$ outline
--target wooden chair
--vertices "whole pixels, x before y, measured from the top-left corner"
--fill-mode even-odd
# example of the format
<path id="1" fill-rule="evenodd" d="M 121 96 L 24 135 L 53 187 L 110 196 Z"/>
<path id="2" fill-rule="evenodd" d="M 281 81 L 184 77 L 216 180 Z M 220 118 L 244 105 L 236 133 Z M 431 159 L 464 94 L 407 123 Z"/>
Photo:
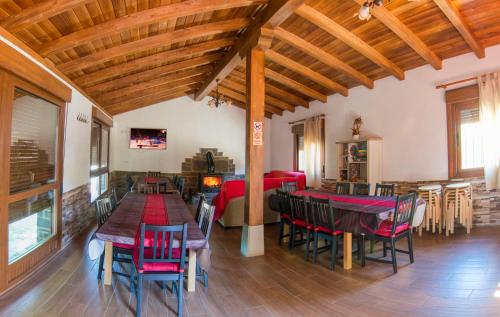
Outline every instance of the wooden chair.
<path id="1" fill-rule="evenodd" d="M 296 181 L 291 181 L 293 182 L 282 182 L 281 190 L 289 193 L 293 193 L 297 191 L 298 189 L 298 185 Z"/>
<path id="2" fill-rule="evenodd" d="M 283 239 L 289 237 L 292 228 L 292 218 L 291 211 L 289 194 L 288 192 L 277 189 L 276 193 L 279 200 L 280 211 L 279 209 L 280 217 L 280 226 L 278 244 L 281 245 Z M 285 232 L 285 225 L 289 226 L 288 227 L 288 232 Z M 289 246 L 290 248 L 290 243 Z"/>
<path id="3" fill-rule="evenodd" d="M 353 191 L 352 195 L 362 195 L 366 196 L 370 195 L 370 184 L 368 183 L 355 183 L 353 187 Z"/>
<path id="4" fill-rule="evenodd" d="M 311 237 L 311 230 L 313 229 L 312 222 L 309 217 L 309 212 L 305 197 L 289 194 L 289 199 L 291 208 L 292 222 L 292 227 L 290 233 L 290 243 L 289 248 L 292 249 L 296 246 L 304 243 L 303 237 L 305 233 L 306 239 L 305 244 L 308 245 Z M 297 233 L 300 233 L 301 239 L 297 245 L 296 241 L 296 237 Z M 306 247 L 305 254 L 305 259 L 308 261 L 309 251 Z"/>
<path id="5" fill-rule="evenodd" d="M 200 217 L 201 207 L 202 209 L 203 204 L 206 200 L 206 198 L 204 194 L 203 193 L 199 193 L 200 197 L 198 203 L 195 216 L 195 220 L 199 223 Z"/>
<path id="6" fill-rule="evenodd" d="M 160 171 L 148 171 L 147 173 L 147 177 L 160 177 L 161 173 Z"/>
<path id="7" fill-rule="evenodd" d="M 148 225 L 141 222 L 140 229 L 139 243 L 136 247 L 133 253 L 133 263 L 131 273 L 130 282 L 131 292 L 136 295 L 136 316 L 141 316 L 142 306 L 143 281 L 161 281 L 163 282 L 172 281 L 172 291 L 177 295 L 178 316 L 183 316 L 183 293 L 184 289 L 183 285 L 184 279 L 185 263 L 187 239 L 187 224 L 179 225 Z M 174 248 L 174 240 L 179 242 L 180 247 Z M 147 234 L 153 241 L 146 241 L 150 238 L 146 238 Z"/>
<path id="8" fill-rule="evenodd" d="M 334 271 L 337 255 L 339 237 L 343 232 L 336 229 L 336 218 L 334 209 L 331 200 L 325 199 L 311 198 L 310 201 L 311 207 L 311 211 L 313 222 L 314 234 L 313 263 L 316 263 L 318 251 L 318 242 L 320 238 L 330 242 L 330 250 L 331 254 L 330 261 L 330 269 Z M 306 249 L 309 249 L 309 245 L 307 245 Z"/>
<path id="9" fill-rule="evenodd" d="M 112 210 L 114 210 L 117 206 L 119 203 L 117 196 L 116 190 L 113 186 L 110 191 L 109 197 L 110 199 Z"/>
<path id="10" fill-rule="evenodd" d="M 410 263 L 414 263 L 412 236 L 412 229 L 411 224 L 416 205 L 416 193 L 411 193 L 407 195 L 398 196 L 395 207 L 395 211 L 391 219 L 387 219 L 383 221 L 375 232 L 367 234 L 361 234 L 362 240 L 361 248 L 362 260 L 362 266 L 365 266 L 365 260 L 369 260 L 384 263 L 389 263 L 393 265 L 393 272 L 397 274 L 397 267 L 396 252 L 408 254 L 410 258 Z M 372 241 L 378 241 L 382 242 L 383 248 L 383 256 L 385 258 L 387 249 L 391 250 L 391 261 L 380 258 L 366 257 L 364 245 L 365 239 Z M 404 238 L 408 238 L 408 251 L 404 250 L 396 249 L 396 242 Z M 388 248 L 386 246 L 387 242 L 391 246 Z"/>
<path id="11" fill-rule="evenodd" d="M 203 201 L 201 205 L 199 217 L 197 219 L 199 227 L 204 235 L 207 242 L 210 240 L 211 231 L 215 212 L 215 207 Z M 200 267 L 199 262 L 197 262 L 196 273 L 197 271 L 197 278 L 201 280 L 206 288 L 208 286 L 208 273 Z"/>
<path id="12" fill-rule="evenodd" d="M 129 192 L 131 192 L 133 190 L 135 183 L 131 176 L 129 175 L 126 176 L 127 187 Z"/>
<path id="13" fill-rule="evenodd" d="M 350 191 L 350 183 L 346 182 L 338 182 L 336 185 L 336 193 L 339 195 L 349 195 Z"/>
<path id="14" fill-rule="evenodd" d="M 185 181 L 184 177 L 179 177 L 178 184 L 178 190 L 181 197 L 185 197 L 183 196 L 184 194 L 184 187 Z"/>
<path id="15" fill-rule="evenodd" d="M 174 175 L 173 178 L 173 180 L 172 180 L 175 187 L 179 186 L 178 185 L 178 181 L 179 177 L 178 175 Z"/>
<path id="16" fill-rule="evenodd" d="M 395 184 L 381 184 L 377 183 L 376 185 L 375 192 L 375 196 L 394 196 L 395 188 Z"/>
<path id="17" fill-rule="evenodd" d="M 431 185 L 427 185 L 418 187 L 417 192 L 419 197 L 426 201 L 426 206 L 424 218 L 424 221 L 418 228 L 419 237 L 422 233 L 422 228 L 424 225 L 427 232 L 432 227 L 432 233 L 436 233 L 436 224 L 440 235 L 442 231 L 443 218 L 442 207 L 442 186 L 439 184 L 435 184 Z"/>
<path id="18" fill-rule="evenodd" d="M 110 198 L 106 196 L 106 198 L 97 199 L 95 203 L 96 214 L 97 222 L 99 227 L 103 225 L 112 213 L 112 204 Z M 133 249 L 134 245 L 130 245 L 115 243 L 113 243 L 113 262 L 127 263 L 130 264 Z M 104 263 L 104 257 L 105 255 L 103 251 L 100 257 L 99 261 L 98 274 L 97 278 L 100 280 L 102 276 L 103 269 Z M 128 275 L 121 272 L 114 272 L 112 273 L 128 277 Z"/>
<path id="19" fill-rule="evenodd" d="M 467 233 L 468 235 L 470 233 L 472 226 L 472 188 L 470 183 L 453 183 L 445 186 L 444 197 L 444 223 L 446 235 L 447 236 L 454 233 L 454 223 L 456 218 L 458 219 L 460 224 L 466 227 Z"/>

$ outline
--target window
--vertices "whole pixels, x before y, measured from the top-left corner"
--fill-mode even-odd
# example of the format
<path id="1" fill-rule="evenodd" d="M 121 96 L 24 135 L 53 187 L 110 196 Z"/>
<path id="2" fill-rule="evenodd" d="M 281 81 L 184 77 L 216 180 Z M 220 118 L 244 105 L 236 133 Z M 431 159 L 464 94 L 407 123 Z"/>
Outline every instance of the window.
<path id="1" fill-rule="evenodd" d="M 294 171 L 305 171 L 305 162 L 304 139 L 304 124 L 300 123 L 292 126 L 292 132 L 294 136 Z M 322 120 L 322 137 L 323 147 L 324 149 L 325 137 L 325 131 L 324 120 Z M 323 165 L 323 170 L 322 172 L 324 178 L 325 168 Z M 323 160 L 324 163 L 324 157 Z"/>
<path id="2" fill-rule="evenodd" d="M 91 180 L 90 178 L 91 186 L 91 202 L 92 202 L 108 190 L 109 162 L 109 127 L 97 121 L 93 121 L 91 131 L 91 168 L 90 172 Z"/>
<path id="3" fill-rule="evenodd" d="M 477 177 L 483 175 L 483 150 L 482 135 L 479 120 L 479 94 L 477 85 L 446 91 L 448 134 L 449 178 Z"/>

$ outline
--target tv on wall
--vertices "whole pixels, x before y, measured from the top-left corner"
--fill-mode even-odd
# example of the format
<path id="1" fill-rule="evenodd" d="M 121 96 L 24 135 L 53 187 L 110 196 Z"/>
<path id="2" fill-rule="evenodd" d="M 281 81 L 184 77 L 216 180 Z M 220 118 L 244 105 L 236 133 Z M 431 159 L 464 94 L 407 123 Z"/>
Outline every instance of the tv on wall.
<path id="1" fill-rule="evenodd" d="M 131 128 L 129 148 L 134 149 L 157 149 L 162 150 L 166 149 L 167 129 L 151 129 L 135 128 Z"/>

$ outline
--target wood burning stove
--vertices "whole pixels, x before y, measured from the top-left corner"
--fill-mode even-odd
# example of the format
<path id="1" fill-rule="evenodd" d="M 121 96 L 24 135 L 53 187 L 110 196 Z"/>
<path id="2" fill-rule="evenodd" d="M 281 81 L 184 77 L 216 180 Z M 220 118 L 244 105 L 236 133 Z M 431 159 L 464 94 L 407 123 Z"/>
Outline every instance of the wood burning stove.
<path id="1" fill-rule="evenodd" d="M 206 154 L 207 169 L 207 173 L 200 173 L 198 183 L 198 191 L 204 194 L 207 199 L 207 201 L 211 202 L 212 198 L 216 196 L 219 192 L 222 184 L 224 180 L 224 174 L 220 173 L 215 173 L 215 166 L 212 152 L 208 151 Z"/>

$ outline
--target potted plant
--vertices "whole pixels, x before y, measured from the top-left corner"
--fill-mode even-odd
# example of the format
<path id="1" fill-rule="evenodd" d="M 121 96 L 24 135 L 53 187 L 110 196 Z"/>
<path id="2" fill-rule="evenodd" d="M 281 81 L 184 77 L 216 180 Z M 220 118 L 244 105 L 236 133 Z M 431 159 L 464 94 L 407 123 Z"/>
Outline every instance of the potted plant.
<path id="1" fill-rule="evenodd" d="M 352 131 L 352 136 L 353 140 L 359 140 L 360 134 L 360 129 L 363 122 L 362 121 L 361 117 L 359 117 L 354 120 Z"/>

